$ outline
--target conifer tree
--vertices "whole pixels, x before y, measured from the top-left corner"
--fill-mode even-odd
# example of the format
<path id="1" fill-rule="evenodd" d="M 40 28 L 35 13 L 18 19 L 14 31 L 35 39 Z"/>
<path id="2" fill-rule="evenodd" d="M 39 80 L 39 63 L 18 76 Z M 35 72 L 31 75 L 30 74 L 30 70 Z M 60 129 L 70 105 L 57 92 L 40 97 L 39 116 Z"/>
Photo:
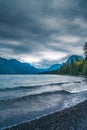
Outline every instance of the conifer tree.
<path id="1" fill-rule="evenodd" d="M 83 48 L 85 57 L 85 61 L 87 61 L 87 43 L 86 41 Z"/>

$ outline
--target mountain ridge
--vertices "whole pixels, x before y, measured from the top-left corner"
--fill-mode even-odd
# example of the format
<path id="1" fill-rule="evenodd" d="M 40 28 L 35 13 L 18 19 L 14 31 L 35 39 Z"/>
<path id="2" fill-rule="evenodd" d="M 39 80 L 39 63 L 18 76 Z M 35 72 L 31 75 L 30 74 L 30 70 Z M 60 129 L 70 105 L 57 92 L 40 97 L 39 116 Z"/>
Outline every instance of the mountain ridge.
<path id="1" fill-rule="evenodd" d="M 58 64 L 54 64 L 48 68 L 44 69 L 42 68 L 40 69 L 35 67 L 28 63 L 18 61 L 17 59 L 11 59 L 1 58 L 0 56 L 0 74 L 38 74 L 48 72 L 48 73 L 52 71 L 58 70 L 62 67 L 64 63 L 60 64 L 56 63 Z M 73 55 L 69 57 L 65 63 L 68 64 L 69 64 L 73 61 L 72 60 L 75 62 L 77 60 L 81 60 L 84 58 L 82 56 L 74 55 Z"/>
<path id="2" fill-rule="evenodd" d="M 34 74 L 38 73 L 38 69 L 27 63 L 23 63 L 15 59 L 12 59 L 8 60 L 4 58 L 1 58 L 0 56 L 0 74 Z"/>

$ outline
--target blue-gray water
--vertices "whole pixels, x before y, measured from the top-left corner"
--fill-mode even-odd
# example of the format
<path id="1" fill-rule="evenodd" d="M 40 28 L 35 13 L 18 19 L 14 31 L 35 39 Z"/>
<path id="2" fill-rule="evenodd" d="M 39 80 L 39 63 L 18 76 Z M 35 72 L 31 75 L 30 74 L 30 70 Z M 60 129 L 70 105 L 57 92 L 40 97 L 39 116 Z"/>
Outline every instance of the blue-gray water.
<path id="1" fill-rule="evenodd" d="M 26 121 L 32 120 L 36 118 L 40 117 L 46 114 L 49 114 L 53 112 L 58 111 L 67 107 L 69 107 L 79 103 L 87 99 L 87 83 L 85 78 L 79 77 L 62 76 L 54 75 L 0 75 L 0 129 L 3 129 L 13 125 L 19 124 Z"/>

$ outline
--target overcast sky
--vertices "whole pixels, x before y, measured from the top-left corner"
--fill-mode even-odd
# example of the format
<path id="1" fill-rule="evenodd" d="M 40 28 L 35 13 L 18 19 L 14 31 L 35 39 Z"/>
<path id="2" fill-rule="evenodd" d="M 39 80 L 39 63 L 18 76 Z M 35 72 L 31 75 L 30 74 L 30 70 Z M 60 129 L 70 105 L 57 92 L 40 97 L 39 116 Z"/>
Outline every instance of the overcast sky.
<path id="1" fill-rule="evenodd" d="M 62 57 L 62 59 L 63 59 L 68 56 L 74 54 L 82 55 L 84 53 L 83 52 L 82 48 L 85 41 L 87 41 L 87 0 L 0 0 L 0 55 L 1 57 L 12 58 L 16 58 L 20 60 L 25 61 L 37 66 L 37 67 L 48 66 L 54 63 L 60 62 Z"/>

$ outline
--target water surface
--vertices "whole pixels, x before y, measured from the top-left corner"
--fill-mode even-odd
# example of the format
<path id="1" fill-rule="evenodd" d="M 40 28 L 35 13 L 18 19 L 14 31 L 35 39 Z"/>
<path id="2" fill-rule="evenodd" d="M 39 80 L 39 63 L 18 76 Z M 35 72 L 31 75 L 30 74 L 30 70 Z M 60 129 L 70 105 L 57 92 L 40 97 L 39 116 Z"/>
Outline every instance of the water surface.
<path id="1" fill-rule="evenodd" d="M 14 125 L 40 117 L 46 114 L 49 114 L 53 112 L 58 111 L 65 108 L 72 106 L 87 99 L 87 83 L 85 79 L 86 78 L 78 77 L 63 76 L 53 75 L 0 75 L 0 129 L 6 128 L 10 126 Z"/>

